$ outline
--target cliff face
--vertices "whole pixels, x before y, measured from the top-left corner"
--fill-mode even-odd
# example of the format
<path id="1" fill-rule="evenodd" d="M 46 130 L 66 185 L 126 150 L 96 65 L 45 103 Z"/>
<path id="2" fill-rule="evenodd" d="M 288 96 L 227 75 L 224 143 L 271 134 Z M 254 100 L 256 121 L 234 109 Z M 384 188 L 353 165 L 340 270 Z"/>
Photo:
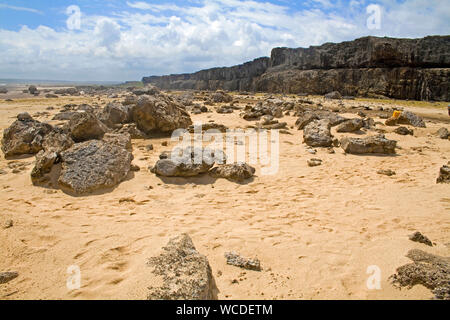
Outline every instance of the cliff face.
<path id="1" fill-rule="evenodd" d="M 245 64 L 229 68 L 217 68 L 190 74 L 143 78 L 144 82 L 154 84 L 164 89 L 191 89 L 210 90 L 223 89 L 228 90 L 323 94 L 336 90 L 345 95 L 381 95 L 398 99 L 437 100 L 450 101 L 450 36 L 434 36 L 421 39 L 402 39 L 367 37 L 337 44 L 328 43 L 321 46 L 294 49 L 286 48 L 276 48 L 272 50 L 271 58 L 261 58 Z"/>

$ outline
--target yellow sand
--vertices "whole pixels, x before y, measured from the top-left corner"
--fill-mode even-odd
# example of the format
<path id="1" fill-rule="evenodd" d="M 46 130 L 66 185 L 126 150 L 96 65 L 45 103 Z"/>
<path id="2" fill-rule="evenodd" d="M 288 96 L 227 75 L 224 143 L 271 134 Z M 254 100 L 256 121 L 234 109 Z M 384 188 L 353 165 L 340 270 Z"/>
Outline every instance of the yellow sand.
<path id="1" fill-rule="evenodd" d="M 0 223 L 12 218 L 14 227 L 0 230 L 0 271 L 19 271 L 19 278 L 0 286 L 0 299 L 144 299 L 151 279 L 147 258 L 156 254 L 170 238 L 184 232 L 191 236 L 199 252 L 208 257 L 222 299 L 428 299 L 433 296 L 425 287 L 417 286 L 410 290 L 393 288 L 387 279 L 400 266 L 410 261 L 405 256 L 408 250 L 416 248 L 440 255 L 449 255 L 450 205 L 450 185 L 436 183 L 439 168 L 450 160 L 450 141 L 438 139 L 433 134 L 443 123 L 427 123 L 427 129 L 415 129 L 417 137 L 388 133 L 386 137 L 398 140 L 398 157 L 345 155 L 339 147 L 333 155 L 319 148 L 316 155 L 309 154 L 302 143 L 302 132 L 291 128 L 292 135 L 280 135 L 280 170 L 276 176 L 260 176 L 259 166 L 253 183 L 241 185 L 224 180 L 212 182 L 208 178 L 172 179 L 167 184 L 147 170 L 162 151 L 171 149 L 174 143 L 162 148 L 161 143 L 170 139 L 133 140 L 135 163 L 142 169 L 110 193 L 75 198 L 58 191 L 32 186 L 30 175 L 35 157 L 16 160 L 28 164 L 23 172 L 13 174 L 2 154 L 0 165 L 7 173 L 0 176 Z M 8 127 L 19 112 L 28 111 L 31 115 L 50 106 L 97 101 L 97 98 L 41 99 L 0 102 L 0 130 Z M 224 256 L 226 251 L 235 251 L 247 257 L 259 257 L 263 272 L 246 271 L 227 265 Z M 193 120 L 215 120 L 233 128 L 252 124 L 241 119 L 237 112 L 231 115 L 207 114 L 193 116 Z M 67 267 L 78 264 L 82 275 L 82 289 L 70 291 L 66 288 Z M 381 290 L 368 290 L 366 284 L 368 278 L 367 267 L 376 264 L 382 271 Z M 437 244 L 432 248 L 408 240 L 408 236 L 417 229 Z M 306 163 L 311 158 L 323 159 L 323 166 L 311 168 Z M 376 174 L 379 169 L 393 169 L 397 174 L 391 177 Z M 284 117 L 291 127 L 297 118 Z M 152 143 L 155 151 L 146 151 L 145 146 Z M 445 117 L 446 110 L 431 111 Z M 52 117 L 37 118 L 44 121 Z"/>

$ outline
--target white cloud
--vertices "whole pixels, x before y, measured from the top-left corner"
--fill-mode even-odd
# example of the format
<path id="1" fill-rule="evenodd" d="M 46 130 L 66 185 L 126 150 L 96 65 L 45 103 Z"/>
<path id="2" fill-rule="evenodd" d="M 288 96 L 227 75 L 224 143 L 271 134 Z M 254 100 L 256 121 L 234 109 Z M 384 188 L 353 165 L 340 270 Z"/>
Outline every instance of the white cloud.
<path id="1" fill-rule="evenodd" d="M 234 65 L 262 56 L 268 56 L 272 48 L 278 46 L 298 47 L 349 40 L 370 34 L 382 36 L 419 37 L 429 34 L 442 34 L 449 31 L 449 9 L 438 5 L 439 1 L 412 0 L 399 3 L 389 0 L 380 0 L 379 4 L 384 7 L 381 30 L 368 30 L 366 26 L 367 15 L 362 1 L 353 0 L 353 4 L 347 8 L 337 5 L 327 11 L 314 7 L 300 11 L 293 11 L 285 6 L 248 0 L 201 0 L 182 7 L 170 4 L 157 5 L 142 1 L 126 3 L 130 9 L 112 13 L 109 17 L 102 16 L 82 15 L 81 31 L 59 30 L 41 26 L 35 29 L 24 27 L 18 31 L 0 30 L 0 48 L 3 57 L 0 61 L 0 73 L 3 77 L 20 78 L 42 78 L 84 80 L 131 80 L 154 74 L 190 72 L 209 67 Z"/>
<path id="2" fill-rule="evenodd" d="M 14 6 L 0 3 L 0 9 L 2 8 L 9 9 L 17 11 L 23 11 L 35 13 L 39 14 L 43 14 L 42 12 L 36 9 L 25 7 Z"/>

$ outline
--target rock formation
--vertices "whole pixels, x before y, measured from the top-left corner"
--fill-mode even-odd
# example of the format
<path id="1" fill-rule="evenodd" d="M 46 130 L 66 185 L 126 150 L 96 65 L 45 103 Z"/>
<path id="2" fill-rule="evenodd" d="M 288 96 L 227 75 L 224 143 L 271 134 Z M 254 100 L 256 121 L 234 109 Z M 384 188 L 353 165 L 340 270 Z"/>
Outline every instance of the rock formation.
<path id="1" fill-rule="evenodd" d="M 326 94 L 337 90 L 344 96 L 383 96 L 400 99 L 449 101 L 450 97 L 450 36 L 430 36 L 419 39 L 406 39 L 367 37 L 336 44 L 332 43 L 306 48 L 273 48 L 270 58 L 260 58 L 242 65 L 226 68 L 217 68 L 205 70 L 192 74 L 173 75 L 158 77 L 144 77 L 142 82 L 154 84 L 163 89 L 180 89 L 254 91 L 292 93 Z"/>

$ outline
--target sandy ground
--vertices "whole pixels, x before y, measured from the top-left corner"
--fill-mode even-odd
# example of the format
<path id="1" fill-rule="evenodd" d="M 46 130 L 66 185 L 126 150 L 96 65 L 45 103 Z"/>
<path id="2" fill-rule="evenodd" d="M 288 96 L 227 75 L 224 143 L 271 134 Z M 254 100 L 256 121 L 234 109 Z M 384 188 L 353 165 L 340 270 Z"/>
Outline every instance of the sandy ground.
<path id="1" fill-rule="evenodd" d="M 191 236 L 198 251 L 208 257 L 219 292 L 218 299 L 432 299 L 430 291 L 420 286 L 399 291 L 387 281 L 397 267 L 410 262 L 405 256 L 409 249 L 417 248 L 440 255 L 450 256 L 450 185 L 436 183 L 439 168 L 450 160 L 450 141 L 437 138 L 432 134 L 439 128 L 448 124 L 427 121 L 427 129 L 415 129 L 415 136 L 402 136 L 389 132 L 386 137 L 398 140 L 399 147 L 397 156 L 367 156 L 345 155 L 339 147 L 333 155 L 319 148 L 316 155 L 309 154 L 302 142 L 302 131 L 292 130 L 293 135 L 280 134 L 280 168 L 277 175 L 262 176 L 258 165 L 255 180 L 242 185 L 223 180 L 214 180 L 204 177 L 188 179 L 175 178 L 163 181 L 148 171 L 148 166 L 153 165 L 161 151 L 170 150 L 174 142 L 165 147 L 160 144 L 168 139 L 134 140 L 134 163 L 142 168 L 111 192 L 85 197 L 71 197 L 61 191 L 32 186 L 30 175 L 35 157 L 10 161 L 1 156 L 0 167 L 4 172 L 0 177 L 0 224 L 12 218 L 14 225 L 9 229 L 0 228 L 0 271 L 18 271 L 20 277 L 0 287 L 0 299 L 144 299 L 152 276 L 145 262 L 173 237 L 184 231 Z M 50 105 L 56 109 L 36 119 L 46 121 L 63 105 L 69 103 L 90 103 L 99 99 L 81 97 L 50 99 L 29 97 L 0 103 L 0 130 L 7 128 L 19 112 L 41 113 Z M 226 264 L 224 252 L 235 251 L 247 257 L 259 257 L 263 272 L 245 271 Z M 209 121 L 213 119 L 232 128 L 252 124 L 239 118 L 236 112 L 230 115 L 212 113 L 193 116 L 193 120 Z M 80 266 L 82 278 L 81 289 L 69 291 L 66 286 L 67 268 L 72 265 Z M 381 290 L 368 290 L 366 283 L 368 278 L 367 267 L 377 265 L 381 271 Z M 432 248 L 410 241 L 407 236 L 417 230 L 428 236 L 436 245 Z M 447 110 L 423 108 L 418 112 L 437 114 L 445 118 Z M 311 168 L 306 163 L 311 158 L 323 159 L 323 166 Z M 393 169 L 397 174 L 391 177 L 376 174 L 378 169 Z M 283 120 L 293 126 L 296 118 L 286 116 Z M 145 145 L 154 144 L 155 150 L 146 152 Z"/>

